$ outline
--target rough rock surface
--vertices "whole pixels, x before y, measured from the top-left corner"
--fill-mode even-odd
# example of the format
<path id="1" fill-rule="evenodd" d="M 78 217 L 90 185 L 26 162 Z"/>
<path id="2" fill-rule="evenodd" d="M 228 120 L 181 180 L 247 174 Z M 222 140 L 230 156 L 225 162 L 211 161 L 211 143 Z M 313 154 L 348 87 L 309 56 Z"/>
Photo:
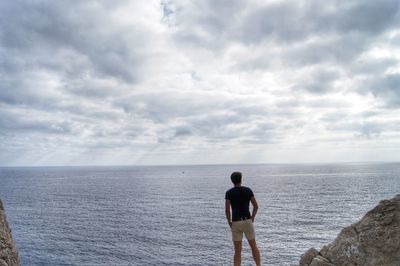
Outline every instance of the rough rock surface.
<path id="1" fill-rule="evenodd" d="M 1 199 L 0 201 L 0 266 L 15 266 L 20 265 L 20 262 L 17 249 L 14 241 L 11 234 L 11 231 L 8 225 L 5 213 Z"/>
<path id="2" fill-rule="evenodd" d="M 344 228 L 332 243 L 322 248 L 319 252 L 312 248 L 302 255 L 299 264 L 301 266 L 359 266 L 363 265 L 368 266 L 400 266 L 400 194 L 392 199 L 381 201 L 375 208 L 370 211 L 358 222 L 348 227 Z"/>

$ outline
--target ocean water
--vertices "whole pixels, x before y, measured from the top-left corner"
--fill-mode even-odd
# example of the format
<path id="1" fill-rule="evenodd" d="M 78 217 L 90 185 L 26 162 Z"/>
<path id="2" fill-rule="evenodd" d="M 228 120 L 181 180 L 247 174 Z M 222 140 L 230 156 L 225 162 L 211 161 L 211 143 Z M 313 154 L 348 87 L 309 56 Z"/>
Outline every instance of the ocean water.
<path id="1" fill-rule="evenodd" d="M 4 203 L 9 222 L 19 249 L 22 265 L 231 265 L 233 253 L 230 233 L 224 214 L 224 192 L 231 187 L 229 176 L 232 171 L 243 171 L 243 185 L 251 187 L 261 207 L 255 221 L 256 237 L 261 252 L 263 265 L 297 265 L 301 254 L 311 247 L 320 248 L 334 239 L 342 228 L 358 220 L 381 200 L 400 194 L 400 164 L 396 163 L 381 164 L 253 165 L 173 166 L 113 167 L 48 167 L 26 168 L 0 168 L 0 197 Z M 248 244 L 243 241 L 242 265 L 254 265 Z"/>

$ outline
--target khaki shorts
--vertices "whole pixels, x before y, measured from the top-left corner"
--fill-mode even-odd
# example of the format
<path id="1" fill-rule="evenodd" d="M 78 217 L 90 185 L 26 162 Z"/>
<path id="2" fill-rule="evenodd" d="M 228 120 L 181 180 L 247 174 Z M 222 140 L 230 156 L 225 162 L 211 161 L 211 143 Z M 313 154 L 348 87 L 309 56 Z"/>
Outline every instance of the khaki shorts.
<path id="1" fill-rule="evenodd" d="M 251 219 L 247 219 L 249 220 L 241 221 L 236 221 L 232 222 L 231 233 L 232 231 L 232 240 L 235 241 L 241 241 L 243 237 L 243 232 L 248 240 L 252 240 L 255 239 L 255 233 L 252 221 Z"/>

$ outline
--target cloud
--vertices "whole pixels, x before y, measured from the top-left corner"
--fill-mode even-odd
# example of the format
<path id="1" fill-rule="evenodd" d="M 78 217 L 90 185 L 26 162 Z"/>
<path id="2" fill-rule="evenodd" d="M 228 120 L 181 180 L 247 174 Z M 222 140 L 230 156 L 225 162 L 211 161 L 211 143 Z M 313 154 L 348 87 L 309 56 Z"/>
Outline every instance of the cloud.
<path id="1" fill-rule="evenodd" d="M 22 52 L 24 57 L 31 55 L 39 66 L 57 67 L 63 70 L 70 68 L 74 71 L 79 67 L 82 74 L 86 71 L 93 72 L 98 75 L 103 75 L 120 78 L 131 82 L 136 79 L 136 73 L 145 54 L 142 50 L 148 36 L 143 28 L 128 23 L 116 26 L 112 20 L 118 11 L 117 6 L 113 9 L 94 1 L 75 1 L 67 5 L 60 2 L 36 2 L 14 1 L 2 4 L 3 14 L 21 14 L 17 16 L 2 16 L 2 25 L 3 47 L 18 53 Z M 67 63 L 72 65 L 60 65 L 59 63 Z M 72 64 L 84 63 L 78 66 Z"/>
<path id="2" fill-rule="evenodd" d="M 28 134 L 32 132 L 43 134 L 67 134 L 73 132 L 73 126 L 67 121 L 55 121 L 50 118 L 38 117 L 33 116 L 30 114 L 26 114 L 14 112 L 9 112 L 3 109 L 0 113 L 0 127 L 4 135 L 5 134 L 14 134 L 14 132 Z"/>
<path id="3" fill-rule="evenodd" d="M 153 0 L 142 3 L 131 1 L 33 1 L 17 0 L 0 2 L 0 164 L 75 164 L 96 162 L 100 164 L 169 163 L 208 163 L 229 162 L 281 160 L 303 157 L 304 150 L 311 146 L 316 160 L 324 158 L 326 149 L 342 147 L 346 143 L 369 153 L 377 146 L 388 152 L 387 141 L 398 145 L 398 129 L 393 126 L 399 114 L 399 37 L 399 2 L 394 0 L 372 1 L 284 1 L 230 0 L 213 1 Z"/>
<path id="4" fill-rule="evenodd" d="M 304 78 L 304 80 L 302 84 L 301 83 L 301 88 L 313 93 L 325 93 L 325 92 L 334 90 L 334 85 L 335 81 L 340 79 L 340 72 L 333 70 L 325 69 L 321 68 L 323 69 L 317 69 L 313 71 L 310 73 L 308 78 Z"/>
<path id="5" fill-rule="evenodd" d="M 397 0 L 387 0 L 378 2 L 374 1 L 331 1 L 325 4 L 318 1 L 297 1 L 288 0 L 284 1 L 271 1 L 267 2 L 249 1 L 203 1 L 199 3 L 187 3 L 183 1 L 170 1 L 169 6 L 177 6 L 174 14 L 177 21 L 178 33 L 187 36 L 191 33 L 192 38 L 187 38 L 188 41 L 202 40 L 202 44 L 210 39 L 208 34 L 212 35 L 215 42 L 219 42 L 224 39 L 250 44 L 256 44 L 271 40 L 283 44 L 301 42 L 316 36 L 325 37 L 330 35 L 356 33 L 374 36 L 398 25 L 398 13 L 399 5 Z"/>
<path id="6" fill-rule="evenodd" d="M 396 108 L 400 107 L 400 72 L 395 74 L 384 74 L 377 77 L 371 80 L 367 80 L 361 90 L 366 90 L 372 92 L 372 94 L 385 100 L 387 106 L 390 107 Z"/>

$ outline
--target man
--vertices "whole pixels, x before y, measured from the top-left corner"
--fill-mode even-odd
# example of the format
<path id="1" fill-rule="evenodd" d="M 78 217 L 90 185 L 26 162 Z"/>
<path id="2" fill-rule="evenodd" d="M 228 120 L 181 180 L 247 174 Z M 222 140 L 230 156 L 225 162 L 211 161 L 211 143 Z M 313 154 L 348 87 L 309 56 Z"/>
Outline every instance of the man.
<path id="1" fill-rule="evenodd" d="M 240 266 L 241 262 L 242 239 L 244 233 L 252 250 L 253 258 L 257 266 L 261 265 L 260 253 L 256 243 L 253 223 L 258 210 L 258 204 L 251 189 L 241 185 L 242 177 L 242 172 L 233 172 L 231 175 L 231 180 L 234 185 L 235 186 L 227 191 L 225 197 L 225 212 L 228 223 L 231 229 L 235 252 L 234 257 L 234 266 Z M 250 216 L 249 207 L 249 203 L 251 202 L 253 206 L 252 214 Z M 231 218 L 231 207 L 232 209 L 232 221 Z"/>

